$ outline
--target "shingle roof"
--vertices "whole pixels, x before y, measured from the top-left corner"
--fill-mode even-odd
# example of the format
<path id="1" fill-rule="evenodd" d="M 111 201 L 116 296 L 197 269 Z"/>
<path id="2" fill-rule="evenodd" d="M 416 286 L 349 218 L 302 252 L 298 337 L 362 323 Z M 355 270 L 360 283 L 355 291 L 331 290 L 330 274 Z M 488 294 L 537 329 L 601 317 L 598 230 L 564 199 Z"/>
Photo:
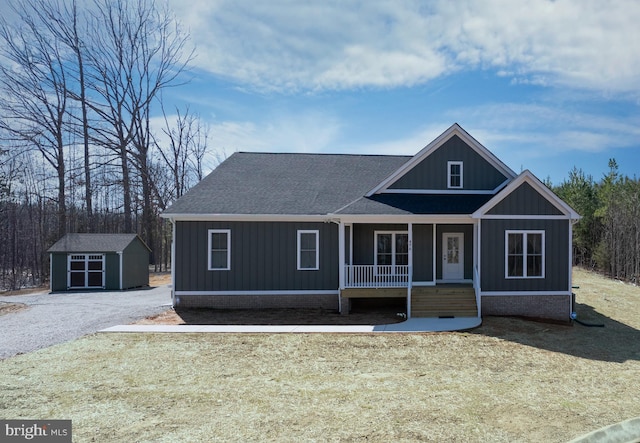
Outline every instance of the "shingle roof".
<path id="1" fill-rule="evenodd" d="M 138 236 L 135 234 L 102 234 L 86 233 L 82 234 L 74 233 L 68 233 L 50 247 L 47 252 L 82 252 L 87 253 L 96 252 L 121 252 Z"/>
<path id="2" fill-rule="evenodd" d="M 247 153 L 239 152 L 231 156 L 163 213 L 166 216 L 185 214 L 194 215 L 221 214 L 248 215 L 300 215 L 355 214 L 393 215 L 410 214 L 472 214 L 493 196 L 483 194 L 443 195 L 380 194 L 365 198 L 365 194 L 392 174 L 413 157 L 409 156 L 377 156 L 334 154 L 295 154 Z"/>
<path id="3" fill-rule="evenodd" d="M 246 153 L 240 152 L 231 156 L 163 213 L 168 216 L 180 214 L 240 214 L 291 215 L 322 215 L 334 212 L 358 199 L 408 161 L 411 156 L 391 156 L 327 154 Z"/>

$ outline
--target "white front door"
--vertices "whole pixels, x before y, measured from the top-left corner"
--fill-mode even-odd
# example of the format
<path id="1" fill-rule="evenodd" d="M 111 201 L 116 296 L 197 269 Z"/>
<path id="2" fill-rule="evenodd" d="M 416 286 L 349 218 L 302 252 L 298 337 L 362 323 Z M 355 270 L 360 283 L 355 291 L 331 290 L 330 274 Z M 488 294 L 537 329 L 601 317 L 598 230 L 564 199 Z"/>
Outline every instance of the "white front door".
<path id="1" fill-rule="evenodd" d="M 443 233 L 443 255 L 442 278 L 444 280 L 464 280 L 464 233 Z"/>

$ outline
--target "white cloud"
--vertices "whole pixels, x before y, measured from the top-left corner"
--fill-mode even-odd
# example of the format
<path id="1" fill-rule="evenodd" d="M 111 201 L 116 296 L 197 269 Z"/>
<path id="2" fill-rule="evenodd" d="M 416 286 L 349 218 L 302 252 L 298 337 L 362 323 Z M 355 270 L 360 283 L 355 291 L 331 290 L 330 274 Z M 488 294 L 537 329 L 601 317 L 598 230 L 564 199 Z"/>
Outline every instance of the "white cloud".
<path id="1" fill-rule="evenodd" d="M 181 19 L 187 25 L 198 48 L 197 65 L 206 70 L 262 90 L 334 89 L 411 86 L 455 71 L 481 68 L 498 70 L 520 82 L 576 87 L 611 92 L 637 92 L 640 87 L 640 18 L 640 4 L 633 0 L 600 1 L 596 0 L 519 1 L 505 0 L 486 0 L 438 1 L 427 4 L 418 0 L 390 2 L 343 1 L 301 2 L 284 0 L 271 2 L 224 0 L 195 0 L 186 8 L 176 0 L 172 0 Z"/>
<path id="2" fill-rule="evenodd" d="M 341 125 L 336 119 L 318 112 L 311 111 L 300 114 L 275 116 L 258 123 L 243 121 L 210 122 L 211 134 L 210 147 L 219 154 L 228 155 L 236 151 L 267 152 L 310 152 L 317 153 L 335 151 L 335 144 L 340 135 Z"/>

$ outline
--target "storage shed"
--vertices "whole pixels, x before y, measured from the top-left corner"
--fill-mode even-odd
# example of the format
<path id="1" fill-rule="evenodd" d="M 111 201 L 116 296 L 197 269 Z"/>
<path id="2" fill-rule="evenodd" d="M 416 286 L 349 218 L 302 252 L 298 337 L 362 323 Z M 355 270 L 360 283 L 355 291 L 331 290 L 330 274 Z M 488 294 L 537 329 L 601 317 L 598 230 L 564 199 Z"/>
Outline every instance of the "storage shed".
<path id="1" fill-rule="evenodd" d="M 48 249 L 50 256 L 50 288 L 52 292 L 57 291 L 78 290 L 85 289 L 120 290 L 149 285 L 149 255 L 150 249 L 137 234 L 83 234 L 71 233 L 66 235 Z"/>

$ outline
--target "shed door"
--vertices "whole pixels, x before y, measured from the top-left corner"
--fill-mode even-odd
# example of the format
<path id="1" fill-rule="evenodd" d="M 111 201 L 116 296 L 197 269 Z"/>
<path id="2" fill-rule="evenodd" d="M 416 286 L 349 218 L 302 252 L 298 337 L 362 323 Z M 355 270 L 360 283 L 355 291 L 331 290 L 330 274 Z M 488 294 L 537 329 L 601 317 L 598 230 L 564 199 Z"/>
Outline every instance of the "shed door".
<path id="1" fill-rule="evenodd" d="M 443 259 L 442 276 L 443 280 L 462 280 L 464 277 L 464 233 L 443 233 Z"/>
<path id="2" fill-rule="evenodd" d="M 68 288 L 105 288 L 104 280 L 105 276 L 104 269 L 104 254 L 70 254 L 68 257 Z"/>

